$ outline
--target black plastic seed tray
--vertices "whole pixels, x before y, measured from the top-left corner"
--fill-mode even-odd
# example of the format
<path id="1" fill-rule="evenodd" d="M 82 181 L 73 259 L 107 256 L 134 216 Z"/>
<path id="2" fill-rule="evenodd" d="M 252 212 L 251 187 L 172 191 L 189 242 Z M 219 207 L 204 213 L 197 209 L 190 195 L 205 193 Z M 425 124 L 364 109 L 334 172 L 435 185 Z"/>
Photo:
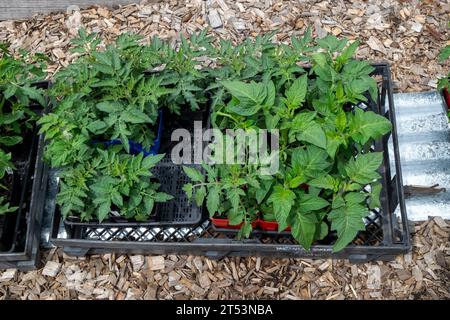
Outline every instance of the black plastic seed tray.
<path id="1" fill-rule="evenodd" d="M 168 226 L 152 227 L 132 226 L 112 228 L 93 227 L 85 228 L 76 234 L 68 233 L 57 211 L 54 216 L 50 238 L 54 245 L 63 247 L 66 254 L 80 256 L 88 254 L 112 252 L 134 254 L 167 254 L 171 253 L 201 255 L 216 258 L 227 256 L 255 256 L 314 258 L 345 258 L 357 262 L 376 260 L 391 260 L 397 255 L 409 251 L 410 243 L 407 216 L 405 207 L 395 116 L 391 78 L 388 64 L 375 64 L 374 76 L 379 78 L 379 91 L 377 100 L 356 106 L 366 110 L 371 110 L 388 118 L 393 124 L 392 132 L 373 144 L 372 151 L 384 151 L 383 164 L 379 171 L 382 177 L 381 207 L 371 212 L 370 216 L 365 219 L 366 230 L 359 233 L 354 241 L 342 251 L 333 254 L 332 246 L 336 238 L 332 232 L 323 241 L 314 243 L 310 251 L 306 251 L 292 236 L 285 234 L 254 232 L 249 239 L 236 240 L 234 232 L 224 232 L 213 229 L 205 209 L 199 223 L 189 226 Z M 51 195 L 47 198 L 49 214 L 53 214 L 54 200 Z M 388 139 L 392 140 L 393 159 L 390 159 Z M 54 189 L 53 179 L 49 179 L 49 190 Z"/>
<path id="2" fill-rule="evenodd" d="M 129 227 L 133 228 L 148 227 L 191 226 L 199 223 L 202 217 L 202 208 L 198 207 L 192 202 L 188 200 L 182 188 L 184 184 L 188 183 L 189 179 L 183 171 L 182 166 L 172 163 L 170 152 L 177 141 L 171 141 L 171 133 L 174 129 L 183 128 L 191 132 L 194 130 L 193 123 L 194 120 L 203 122 L 206 117 L 207 112 L 192 112 L 188 111 L 181 114 L 180 116 L 164 116 L 164 128 L 161 145 L 160 153 L 166 153 L 165 157 L 153 170 L 154 177 L 161 185 L 161 191 L 174 195 L 174 199 L 164 203 L 157 203 L 154 211 L 147 221 L 138 221 L 126 219 L 122 217 L 111 217 L 101 222 L 95 221 L 84 222 L 75 217 L 69 217 L 63 222 L 68 233 L 72 235 L 78 235 L 83 233 L 85 229 L 98 228 L 125 228 Z M 59 215 L 59 208 L 56 204 L 55 210 Z"/>
<path id="3" fill-rule="evenodd" d="M 45 191 L 47 184 L 47 176 L 48 170 L 43 163 L 43 147 L 44 143 L 42 135 L 38 135 L 38 128 L 35 127 L 27 133 L 23 141 L 20 145 L 14 146 L 11 151 L 16 169 L 13 174 L 10 192 L 11 196 L 9 200 L 12 206 L 16 206 L 19 208 L 14 212 L 5 214 L 0 216 L 0 269 L 11 268 L 15 268 L 26 270 L 35 268 L 39 257 L 39 247 L 41 227 L 41 223 L 45 198 Z M 34 86 L 45 89 L 49 88 L 49 82 L 44 81 L 34 84 Z M 33 105 L 30 107 L 39 114 L 44 110 L 41 106 Z"/>

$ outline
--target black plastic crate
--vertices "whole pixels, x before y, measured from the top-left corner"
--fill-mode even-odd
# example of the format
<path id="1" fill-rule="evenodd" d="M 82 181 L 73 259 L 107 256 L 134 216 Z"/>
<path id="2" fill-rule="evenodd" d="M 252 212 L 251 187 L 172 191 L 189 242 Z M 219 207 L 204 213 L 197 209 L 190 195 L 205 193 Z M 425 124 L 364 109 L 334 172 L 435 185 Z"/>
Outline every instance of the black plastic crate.
<path id="1" fill-rule="evenodd" d="M 44 141 L 42 136 L 38 134 L 38 129 L 36 126 L 24 137 L 24 141 L 21 144 L 14 147 L 12 151 L 14 162 L 16 166 L 13 176 L 13 181 L 11 185 L 11 194 L 10 203 L 19 208 L 14 212 L 0 216 L 0 269 L 11 268 L 17 268 L 26 270 L 35 268 L 39 257 L 39 244 L 40 240 L 41 224 L 45 199 L 45 190 L 47 186 L 47 178 L 48 170 L 43 163 L 43 151 Z M 34 84 L 35 87 L 46 89 L 49 87 L 49 82 L 44 81 Z M 32 105 L 31 107 L 35 112 L 39 114 L 43 112 L 42 106 Z"/>
<path id="2" fill-rule="evenodd" d="M 372 211 L 370 216 L 366 218 L 366 230 L 359 233 L 353 243 L 338 253 L 333 253 L 332 244 L 335 239 L 332 233 L 324 240 L 313 244 L 310 251 L 306 251 L 291 235 L 284 233 L 254 231 L 249 239 L 235 240 L 235 232 L 224 232 L 224 230 L 214 230 L 209 220 L 207 212 L 203 210 L 202 220 L 194 226 L 149 227 L 133 226 L 110 228 L 85 228 L 75 235 L 67 233 L 57 211 L 54 216 L 50 238 L 53 245 L 62 246 L 67 254 L 76 255 L 111 252 L 141 254 L 166 254 L 170 253 L 204 255 L 213 258 L 220 258 L 226 256 L 251 256 L 255 255 L 277 257 L 320 258 L 346 258 L 354 261 L 389 260 L 402 253 L 406 253 L 410 248 L 409 232 L 403 192 L 401 170 L 390 72 L 388 64 L 374 64 L 375 70 L 373 74 L 379 77 L 379 91 L 377 101 L 359 104 L 358 107 L 373 111 L 386 117 L 392 122 L 393 128 L 391 133 L 373 144 L 372 150 L 384 152 L 383 164 L 379 171 L 382 177 L 381 208 Z M 49 214 L 54 214 L 51 208 L 54 201 L 51 196 L 47 198 Z M 394 159 L 390 159 L 388 142 L 391 137 Z M 53 179 L 49 179 L 51 189 Z M 391 168 L 391 162 L 396 166 Z"/>
<path id="3" fill-rule="evenodd" d="M 151 227 L 190 226 L 200 223 L 202 216 L 202 208 L 198 207 L 192 202 L 190 202 L 182 189 L 183 185 L 189 181 L 181 166 L 172 163 L 170 153 L 173 146 L 176 142 L 171 142 L 171 133 L 173 129 L 182 128 L 186 129 L 191 132 L 193 131 L 193 120 L 202 121 L 206 118 L 206 112 L 198 111 L 199 112 L 186 111 L 178 116 L 173 116 L 165 115 L 164 120 L 164 126 L 165 130 L 163 130 L 160 153 L 166 153 L 165 157 L 161 162 L 157 164 L 153 170 L 154 177 L 161 185 L 160 190 L 167 193 L 175 196 L 175 198 L 165 203 L 156 203 L 154 213 L 145 221 L 137 221 L 120 217 L 110 217 L 102 222 L 94 221 L 83 222 L 77 217 L 69 217 L 63 221 L 67 233 L 73 236 L 81 235 L 86 230 L 94 228 L 102 228 L 111 229 L 132 227 L 130 228 Z M 54 205 L 56 214 L 60 214 L 58 205 Z M 57 175 L 57 171 L 52 171 L 55 178 Z M 198 165 L 191 165 L 198 168 Z"/>

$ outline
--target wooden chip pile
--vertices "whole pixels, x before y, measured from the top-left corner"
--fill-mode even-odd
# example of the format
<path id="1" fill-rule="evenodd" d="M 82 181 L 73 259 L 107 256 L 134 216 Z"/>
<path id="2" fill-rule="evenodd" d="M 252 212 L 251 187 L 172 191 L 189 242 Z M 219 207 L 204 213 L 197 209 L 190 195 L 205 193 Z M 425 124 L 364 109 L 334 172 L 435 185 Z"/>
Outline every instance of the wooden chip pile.
<path id="1" fill-rule="evenodd" d="M 276 30 L 276 41 L 288 41 L 290 36 L 303 34 L 307 27 L 312 27 L 316 36 L 322 37 L 329 33 L 362 41 L 358 57 L 378 61 L 387 61 L 391 63 L 396 89 L 400 91 L 423 91 L 435 89 L 437 84 L 436 78 L 447 74 L 449 65 L 438 65 L 437 60 L 438 51 L 449 42 L 448 24 L 450 13 L 450 2 L 443 0 L 418 0 L 402 1 L 390 0 L 348 1 L 327 1 L 237 0 L 172 0 L 159 2 L 154 0 L 137 4 L 132 4 L 116 8 L 93 7 L 81 10 L 76 6 L 70 6 L 65 13 L 58 13 L 46 16 L 40 15 L 28 20 L 0 22 L 0 41 L 9 41 L 15 49 L 20 47 L 49 54 L 53 61 L 49 69 L 51 74 L 72 60 L 75 56 L 68 52 L 70 39 L 77 34 L 78 29 L 82 26 L 93 32 L 98 32 L 109 42 L 122 32 L 134 32 L 144 35 L 147 39 L 154 35 L 177 41 L 180 33 L 187 35 L 205 28 L 210 28 L 210 32 L 216 37 L 231 39 L 237 41 L 263 33 Z"/>
<path id="2" fill-rule="evenodd" d="M 0 273 L 0 299 L 184 299 L 359 299 L 450 299 L 450 222 L 437 217 L 415 226 L 412 252 L 402 256 L 391 262 L 374 262 L 362 264 L 352 264 L 345 260 L 328 260 L 249 258 L 227 258 L 217 261 L 202 257 L 169 255 L 165 256 L 131 256 L 108 254 L 92 256 L 78 259 L 67 256 L 58 249 L 54 249 L 44 254 L 42 269 L 24 273 L 11 269 Z"/>
<path id="3" fill-rule="evenodd" d="M 26 273 L 10 270 L 0 272 L 0 299 L 264 299 L 450 299 L 450 222 L 435 218 L 415 226 L 414 247 L 412 252 L 391 262 L 376 262 L 356 265 L 344 260 L 315 260 L 254 258 L 228 258 L 218 261 L 192 256 L 119 256 L 112 254 L 76 259 L 67 256 L 55 249 L 44 254 L 43 269 Z M 51 57 L 50 74 L 69 63 L 75 56 L 69 52 L 69 42 L 81 26 L 100 34 L 108 42 L 123 32 L 136 32 L 148 38 L 154 35 L 178 41 L 180 32 L 187 35 L 207 27 L 215 37 L 231 39 L 237 41 L 276 29 L 276 40 L 284 42 L 292 35 L 302 34 L 309 25 L 320 38 L 329 33 L 360 40 L 362 44 L 358 52 L 359 58 L 391 62 L 396 89 L 400 91 L 418 91 L 431 90 L 436 87 L 436 78 L 447 73 L 448 65 L 437 64 L 438 51 L 449 42 L 447 23 L 450 13 L 450 4 L 446 1 L 431 0 L 393 1 L 321 1 L 241 0 L 237 1 L 215 0 L 172 0 L 159 3 L 154 2 L 129 5 L 113 9 L 98 7 L 80 10 L 77 6 L 70 6 L 66 13 L 36 16 L 29 20 L 0 22 L 0 41 L 9 41 L 15 49 L 21 48 L 48 53 Z"/>

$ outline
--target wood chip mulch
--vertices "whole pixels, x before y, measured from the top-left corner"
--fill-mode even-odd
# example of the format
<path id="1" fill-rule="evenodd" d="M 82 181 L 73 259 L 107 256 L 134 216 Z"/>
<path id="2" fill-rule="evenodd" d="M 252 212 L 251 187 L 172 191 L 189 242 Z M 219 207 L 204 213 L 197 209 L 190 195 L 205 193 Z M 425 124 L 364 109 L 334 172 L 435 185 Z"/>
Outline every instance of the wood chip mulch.
<path id="1" fill-rule="evenodd" d="M 108 254 L 79 258 L 69 257 L 56 248 L 44 254 L 42 269 L 29 272 L 22 272 L 12 269 L 0 273 L 0 299 L 182 299 L 348 299 L 450 299 L 450 222 L 436 217 L 426 222 L 416 224 L 412 252 L 388 262 L 373 262 L 361 264 L 352 264 L 345 260 L 276 259 L 254 257 L 248 258 L 227 258 L 217 261 L 202 257 L 169 255 L 165 256 L 148 256 L 136 255 L 132 256 Z"/>
<path id="2" fill-rule="evenodd" d="M 322 37 L 328 34 L 332 34 L 360 40 L 362 44 L 357 54 L 358 58 L 364 58 L 375 61 L 387 61 L 391 63 L 395 88 L 399 91 L 426 91 L 435 89 L 437 85 L 437 77 L 447 75 L 449 64 L 441 65 L 436 61 L 439 50 L 450 43 L 448 23 L 450 16 L 450 2 L 435 0 L 409 0 L 327 1 L 240 0 L 181 0 L 159 1 L 155 0 L 113 8 L 95 7 L 80 10 L 77 6 L 70 6 L 65 13 L 58 13 L 47 15 L 37 15 L 29 20 L 0 22 L 0 41 L 10 41 L 14 49 L 21 48 L 47 53 L 53 61 L 48 70 L 50 74 L 69 63 L 76 56 L 68 51 L 70 39 L 76 35 L 80 27 L 85 27 L 89 32 L 99 32 L 106 41 L 111 41 L 123 32 L 134 32 L 143 35 L 148 39 L 153 35 L 157 35 L 164 39 L 179 40 L 180 33 L 188 35 L 208 27 L 212 35 L 237 41 L 272 31 L 276 31 L 275 41 L 288 41 L 290 36 L 303 34 L 307 27 L 312 27 L 315 36 Z"/>
<path id="3" fill-rule="evenodd" d="M 66 256 L 57 248 L 43 254 L 43 269 L 26 273 L 10 270 L 0 272 L 0 299 L 450 299 L 450 222 L 437 217 L 416 225 L 412 253 L 397 257 L 396 261 L 352 264 L 345 260 L 321 260 L 253 258 L 228 258 L 214 262 L 204 257 L 182 256 L 129 256 L 109 254 L 78 259 Z M 436 78 L 448 73 L 448 65 L 438 65 L 437 60 L 438 51 L 449 42 L 447 25 L 450 15 L 450 3 L 446 1 L 428 0 L 396 1 L 392 0 L 346 1 L 290 1 L 172 0 L 159 3 L 154 2 L 129 5 L 112 9 L 97 7 L 82 9 L 72 6 L 64 13 L 36 16 L 28 20 L 0 22 L 0 41 L 10 41 L 14 49 L 23 48 L 47 53 L 52 59 L 48 70 L 50 75 L 75 58 L 69 51 L 69 42 L 81 26 L 101 34 L 106 41 L 111 41 L 120 33 L 128 31 L 140 33 L 147 38 L 154 35 L 177 41 L 180 32 L 187 35 L 207 27 L 214 36 L 237 41 L 276 29 L 276 41 L 286 41 L 290 35 L 302 34 L 310 25 L 318 37 L 330 33 L 360 40 L 362 44 L 357 57 L 391 62 L 394 81 L 397 91 L 426 91 L 436 89 Z"/>

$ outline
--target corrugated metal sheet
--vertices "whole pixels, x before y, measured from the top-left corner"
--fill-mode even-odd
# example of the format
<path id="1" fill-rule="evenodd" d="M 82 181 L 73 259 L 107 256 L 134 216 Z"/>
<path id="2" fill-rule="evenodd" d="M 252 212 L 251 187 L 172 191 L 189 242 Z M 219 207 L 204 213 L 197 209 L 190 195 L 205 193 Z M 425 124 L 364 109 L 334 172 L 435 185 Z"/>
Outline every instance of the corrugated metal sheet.
<path id="1" fill-rule="evenodd" d="M 441 95 L 437 92 L 425 92 L 421 93 L 402 93 L 394 94 L 394 105 L 395 105 L 400 154 L 404 186 L 411 185 L 429 187 L 435 185 L 440 185 L 436 188 L 445 188 L 446 190 L 434 194 L 428 190 L 416 192 L 406 198 L 406 203 L 408 218 L 414 221 L 426 220 L 428 216 L 441 216 L 450 220 L 450 128 L 446 112 L 446 107 Z"/>

